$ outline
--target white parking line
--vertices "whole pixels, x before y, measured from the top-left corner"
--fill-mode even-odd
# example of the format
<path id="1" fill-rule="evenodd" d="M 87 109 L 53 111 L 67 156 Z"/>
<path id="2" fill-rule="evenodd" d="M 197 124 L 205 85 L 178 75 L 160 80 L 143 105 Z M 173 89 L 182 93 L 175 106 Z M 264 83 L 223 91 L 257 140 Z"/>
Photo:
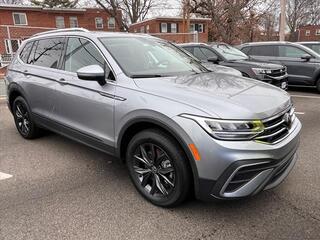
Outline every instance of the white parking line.
<path id="1" fill-rule="evenodd" d="M 320 97 L 315 96 L 301 95 L 291 95 L 291 97 L 304 98 L 316 99 L 320 99 Z"/>
<path id="2" fill-rule="evenodd" d="M 0 180 L 8 179 L 9 178 L 14 177 L 12 175 L 1 172 L 0 173 Z"/>

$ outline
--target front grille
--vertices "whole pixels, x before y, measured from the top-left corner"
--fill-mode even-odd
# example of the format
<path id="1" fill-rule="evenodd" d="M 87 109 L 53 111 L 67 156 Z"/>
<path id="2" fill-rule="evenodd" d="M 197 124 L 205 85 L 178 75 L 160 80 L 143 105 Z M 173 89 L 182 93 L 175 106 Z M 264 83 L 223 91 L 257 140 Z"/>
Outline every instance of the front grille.
<path id="1" fill-rule="evenodd" d="M 286 75 L 286 68 L 282 68 L 280 69 L 272 70 L 270 74 L 268 74 L 268 76 L 273 77 L 280 77 Z"/>
<path id="2" fill-rule="evenodd" d="M 290 108 L 290 109 L 286 111 L 271 118 L 266 119 L 262 121 L 264 125 L 264 131 L 261 133 L 256 137 L 253 139 L 258 141 L 272 144 L 276 143 L 280 141 L 287 136 L 292 125 L 295 119 L 294 110 L 294 108 Z"/>

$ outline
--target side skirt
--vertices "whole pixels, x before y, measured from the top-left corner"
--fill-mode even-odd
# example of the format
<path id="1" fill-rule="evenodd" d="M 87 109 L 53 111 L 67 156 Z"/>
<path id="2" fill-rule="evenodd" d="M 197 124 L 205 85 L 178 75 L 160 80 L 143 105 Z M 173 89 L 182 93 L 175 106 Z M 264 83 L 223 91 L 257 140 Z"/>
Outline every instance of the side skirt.
<path id="1" fill-rule="evenodd" d="M 56 133 L 64 136 L 78 142 L 106 153 L 110 155 L 115 156 L 116 149 L 113 147 L 105 143 L 100 139 L 82 132 L 70 127 L 52 120 L 37 114 L 33 113 L 32 116 L 35 122 L 41 127 L 47 129 Z"/>

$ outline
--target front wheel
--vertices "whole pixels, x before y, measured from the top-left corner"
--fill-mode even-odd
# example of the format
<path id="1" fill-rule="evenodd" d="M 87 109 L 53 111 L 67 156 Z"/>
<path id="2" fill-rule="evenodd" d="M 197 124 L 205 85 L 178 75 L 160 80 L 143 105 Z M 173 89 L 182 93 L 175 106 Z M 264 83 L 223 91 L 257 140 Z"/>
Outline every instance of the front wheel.
<path id="1" fill-rule="evenodd" d="M 190 188 L 190 172 L 188 168 L 187 160 L 184 153 L 180 148 L 174 139 L 158 130 L 149 129 L 139 133 L 131 140 L 128 146 L 126 157 L 126 161 L 130 176 L 136 188 L 147 200 L 156 205 L 164 207 L 172 207 L 177 205 L 184 201 L 188 195 Z"/>

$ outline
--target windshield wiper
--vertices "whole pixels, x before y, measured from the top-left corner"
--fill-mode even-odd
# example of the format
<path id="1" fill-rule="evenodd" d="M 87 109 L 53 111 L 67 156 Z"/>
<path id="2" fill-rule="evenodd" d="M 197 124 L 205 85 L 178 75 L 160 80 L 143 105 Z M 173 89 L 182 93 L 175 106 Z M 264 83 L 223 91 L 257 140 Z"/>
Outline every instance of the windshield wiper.
<path id="1" fill-rule="evenodd" d="M 154 78 L 161 77 L 165 77 L 165 75 L 155 74 L 134 74 L 129 77 L 134 78 Z"/>

